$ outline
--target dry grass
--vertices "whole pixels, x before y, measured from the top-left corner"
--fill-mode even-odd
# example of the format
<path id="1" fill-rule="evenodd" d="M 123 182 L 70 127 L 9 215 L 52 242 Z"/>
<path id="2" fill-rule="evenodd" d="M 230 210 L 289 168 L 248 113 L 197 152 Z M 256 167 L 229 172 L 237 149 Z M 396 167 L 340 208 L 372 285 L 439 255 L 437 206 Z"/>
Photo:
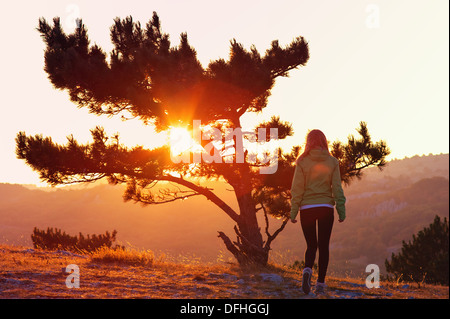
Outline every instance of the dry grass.
<path id="1" fill-rule="evenodd" d="M 300 270 L 272 264 L 265 267 L 247 267 L 243 269 L 234 264 L 201 264 L 194 258 L 191 263 L 188 258 L 184 258 L 184 262 L 174 262 L 175 258 L 163 254 L 156 256 L 153 252 L 130 249 L 121 250 L 103 249 L 88 255 L 81 255 L 64 252 L 52 252 L 19 247 L 0 245 L 0 298 L 74 298 L 101 299 L 146 298 L 173 299 L 216 299 L 220 298 L 247 299 L 343 298 L 396 298 L 400 299 L 415 298 L 449 299 L 448 287 L 427 285 L 423 286 L 410 285 L 408 289 L 404 289 L 394 283 L 382 283 L 382 289 L 367 289 L 357 280 L 330 277 L 327 281 L 329 288 L 326 294 L 318 296 L 311 295 L 305 296 L 301 291 Z M 67 288 L 65 282 L 67 275 L 64 271 L 68 264 L 77 264 L 80 270 L 80 288 Z M 277 280 L 267 280 L 271 276 Z"/>
<path id="2" fill-rule="evenodd" d="M 113 249 L 104 247 L 98 250 L 91 254 L 90 258 L 92 262 L 97 263 L 117 264 L 148 267 L 153 265 L 155 261 L 155 257 L 152 251 L 148 250 L 144 251 L 131 250 L 125 249 Z"/>

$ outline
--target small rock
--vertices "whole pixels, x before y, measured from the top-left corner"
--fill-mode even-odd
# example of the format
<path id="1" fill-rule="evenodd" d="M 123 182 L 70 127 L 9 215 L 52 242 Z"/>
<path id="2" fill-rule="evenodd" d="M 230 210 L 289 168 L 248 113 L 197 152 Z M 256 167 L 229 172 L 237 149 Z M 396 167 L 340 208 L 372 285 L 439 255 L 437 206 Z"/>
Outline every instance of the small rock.
<path id="1" fill-rule="evenodd" d="M 338 284 L 345 285 L 349 285 L 349 286 L 357 288 L 358 287 L 365 287 L 365 285 L 363 284 L 352 283 L 347 281 L 342 281 Z"/>
<path id="2" fill-rule="evenodd" d="M 346 292 L 342 294 L 346 296 L 344 297 L 351 298 L 356 298 L 364 296 L 366 294 L 359 292 Z"/>
<path id="3" fill-rule="evenodd" d="M 193 279 L 193 280 L 198 281 L 206 281 L 206 278 L 204 276 L 200 275 L 196 275 Z"/>
<path id="4" fill-rule="evenodd" d="M 5 281 L 7 282 L 5 283 L 11 284 L 18 285 L 22 284 L 22 281 L 15 279 L 11 278 L 7 278 Z"/>
<path id="5" fill-rule="evenodd" d="M 210 293 L 212 290 L 208 287 L 196 287 L 195 290 L 200 293 Z"/>
<path id="6" fill-rule="evenodd" d="M 238 277 L 237 276 L 224 273 L 224 274 L 221 276 L 225 279 L 229 280 L 234 281 L 238 280 Z"/>
<path id="7" fill-rule="evenodd" d="M 280 284 L 282 283 L 284 279 L 280 275 L 274 274 L 270 274 L 262 273 L 260 275 L 263 281 L 267 281 L 275 283 Z"/>

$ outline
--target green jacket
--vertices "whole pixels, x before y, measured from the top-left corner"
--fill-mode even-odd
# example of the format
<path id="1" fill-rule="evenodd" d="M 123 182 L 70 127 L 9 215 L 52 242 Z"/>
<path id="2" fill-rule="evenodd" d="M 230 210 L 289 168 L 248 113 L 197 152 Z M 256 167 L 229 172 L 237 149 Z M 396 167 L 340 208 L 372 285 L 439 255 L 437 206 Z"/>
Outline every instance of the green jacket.
<path id="1" fill-rule="evenodd" d="M 338 160 L 329 154 L 324 150 L 314 149 L 304 158 L 297 163 L 292 183 L 291 192 L 291 219 L 295 219 L 301 206 L 313 204 L 325 204 L 336 205 L 336 207 L 340 220 L 344 220 L 346 216 L 345 205 L 346 199 L 341 184 L 341 180 Z"/>

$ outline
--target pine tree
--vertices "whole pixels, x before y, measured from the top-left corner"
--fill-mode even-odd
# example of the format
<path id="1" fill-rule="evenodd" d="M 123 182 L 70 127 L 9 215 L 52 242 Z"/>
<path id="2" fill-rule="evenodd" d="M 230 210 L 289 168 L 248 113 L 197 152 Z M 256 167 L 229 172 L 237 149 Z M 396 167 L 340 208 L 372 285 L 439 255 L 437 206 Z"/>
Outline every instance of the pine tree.
<path id="1" fill-rule="evenodd" d="M 187 34 L 182 32 L 178 47 L 172 47 L 168 35 L 162 32 L 159 16 L 155 12 L 145 27 L 131 17 L 115 20 L 110 32 L 114 48 L 109 56 L 97 45 L 91 45 L 84 24 L 78 19 L 76 31 L 67 36 L 62 29 L 59 17 L 55 18 L 52 26 L 44 19 L 40 18 L 38 29 L 46 45 L 45 56 L 45 70 L 54 87 L 68 92 L 71 100 L 79 107 L 86 107 L 93 114 L 137 118 L 161 131 L 181 125 L 193 131 L 193 120 L 218 129 L 223 140 L 228 129 L 241 128 L 240 117 L 247 112 L 263 112 L 277 77 L 288 77 L 289 72 L 307 64 L 309 57 L 308 43 L 301 35 L 284 47 L 275 40 L 262 56 L 253 45 L 249 50 L 233 39 L 230 43 L 229 60 L 217 59 L 204 68 L 198 60 L 195 49 L 189 45 Z M 28 136 L 23 132 L 18 133 L 16 140 L 16 155 L 39 173 L 42 180 L 52 185 L 86 182 L 107 178 L 110 183 L 128 185 L 123 199 L 149 204 L 160 204 L 199 195 L 205 197 L 217 206 L 235 222 L 236 241 L 232 241 L 224 232 L 219 231 L 219 236 L 240 264 L 253 263 L 266 264 L 271 244 L 287 223 L 290 205 L 290 186 L 294 168 L 293 164 L 300 151 L 298 146 L 287 152 L 276 149 L 278 169 L 272 174 L 259 174 L 259 169 L 268 165 L 260 160 L 250 160 L 251 155 L 247 150 L 238 161 L 238 152 L 232 153 L 230 162 L 188 164 L 183 162 L 175 163 L 171 159 L 169 146 L 149 150 L 142 147 L 128 148 L 119 143 L 118 135 L 109 138 L 103 128 L 97 127 L 91 130 L 93 142 L 82 146 L 70 135 L 66 145 L 55 144 L 50 137 Z M 360 178 L 362 169 L 371 166 L 382 167 L 389 152 L 384 141 L 372 143 L 365 122 L 360 122 L 359 138 L 350 136 L 348 143 L 334 142 L 331 153 L 340 160 L 342 180 L 348 183 L 353 178 Z M 211 179 L 218 179 L 230 185 L 236 195 L 238 210 L 233 208 L 202 182 Z M 292 125 L 273 116 L 271 120 L 256 125 L 254 133 L 258 135 L 258 128 L 277 128 L 279 140 L 293 135 Z M 283 222 L 275 232 L 269 233 L 269 216 L 282 218 Z M 257 212 L 263 212 L 265 219 L 265 241 L 257 219 Z M 235 147 L 245 142 L 245 136 L 237 134 L 231 139 Z M 155 185 L 180 185 L 176 188 L 157 190 Z M 201 145 L 207 147 L 208 140 Z"/>
<path id="2" fill-rule="evenodd" d="M 34 248 L 49 250 L 64 250 L 78 252 L 92 252 L 100 248 L 105 247 L 111 248 L 113 243 L 116 239 L 117 231 L 115 230 L 110 234 L 107 230 L 105 234 L 98 234 L 100 235 L 93 234 L 92 237 L 88 234 L 86 238 L 80 231 L 79 236 L 72 236 L 64 232 L 60 229 L 48 227 L 46 231 L 39 229 L 35 227 L 31 236 Z M 116 248 L 121 246 L 115 245 Z"/>
<path id="3" fill-rule="evenodd" d="M 449 284 L 449 222 L 445 217 L 442 223 L 440 217 L 436 215 L 432 224 L 420 231 L 407 243 L 403 240 L 401 251 L 397 254 L 392 253 L 391 261 L 385 260 L 386 270 L 397 278 L 407 281 L 432 283 Z"/>

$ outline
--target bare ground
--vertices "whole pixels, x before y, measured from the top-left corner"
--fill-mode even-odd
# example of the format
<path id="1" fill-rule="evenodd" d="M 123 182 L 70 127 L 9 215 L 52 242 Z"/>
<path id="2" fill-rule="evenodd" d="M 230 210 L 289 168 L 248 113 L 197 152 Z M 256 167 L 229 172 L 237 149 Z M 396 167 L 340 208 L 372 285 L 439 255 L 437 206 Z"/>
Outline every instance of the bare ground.
<path id="1" fill-rule="evenodd" d="M 449 288 L 444 286 L 389 283 L 381 283 L 381 288 L 367 288 L 363 282 L 347 278 L 327 278 L 328 287 L 325 293 L 305 295 L 301 289 L 301 275 L 299 271 L 271 265 L 265 269 L 243 271 L 235 265 L 201 265 L 179 264 L 167 262 L 158 262 L 148 266 L 135 266 L 113 263 L 94 262 L 91 257 L 63 251 L 52 252 L 12 246 L 0 246 L 0 299 L 67 299 L 124 299 L 128 298 L 145 299 L 273 299 L 367 299 L 449 299 Z M 70 264 L 78 265 L 80 272 L 80 288 L 67 288 L 65 268 Z"/>

